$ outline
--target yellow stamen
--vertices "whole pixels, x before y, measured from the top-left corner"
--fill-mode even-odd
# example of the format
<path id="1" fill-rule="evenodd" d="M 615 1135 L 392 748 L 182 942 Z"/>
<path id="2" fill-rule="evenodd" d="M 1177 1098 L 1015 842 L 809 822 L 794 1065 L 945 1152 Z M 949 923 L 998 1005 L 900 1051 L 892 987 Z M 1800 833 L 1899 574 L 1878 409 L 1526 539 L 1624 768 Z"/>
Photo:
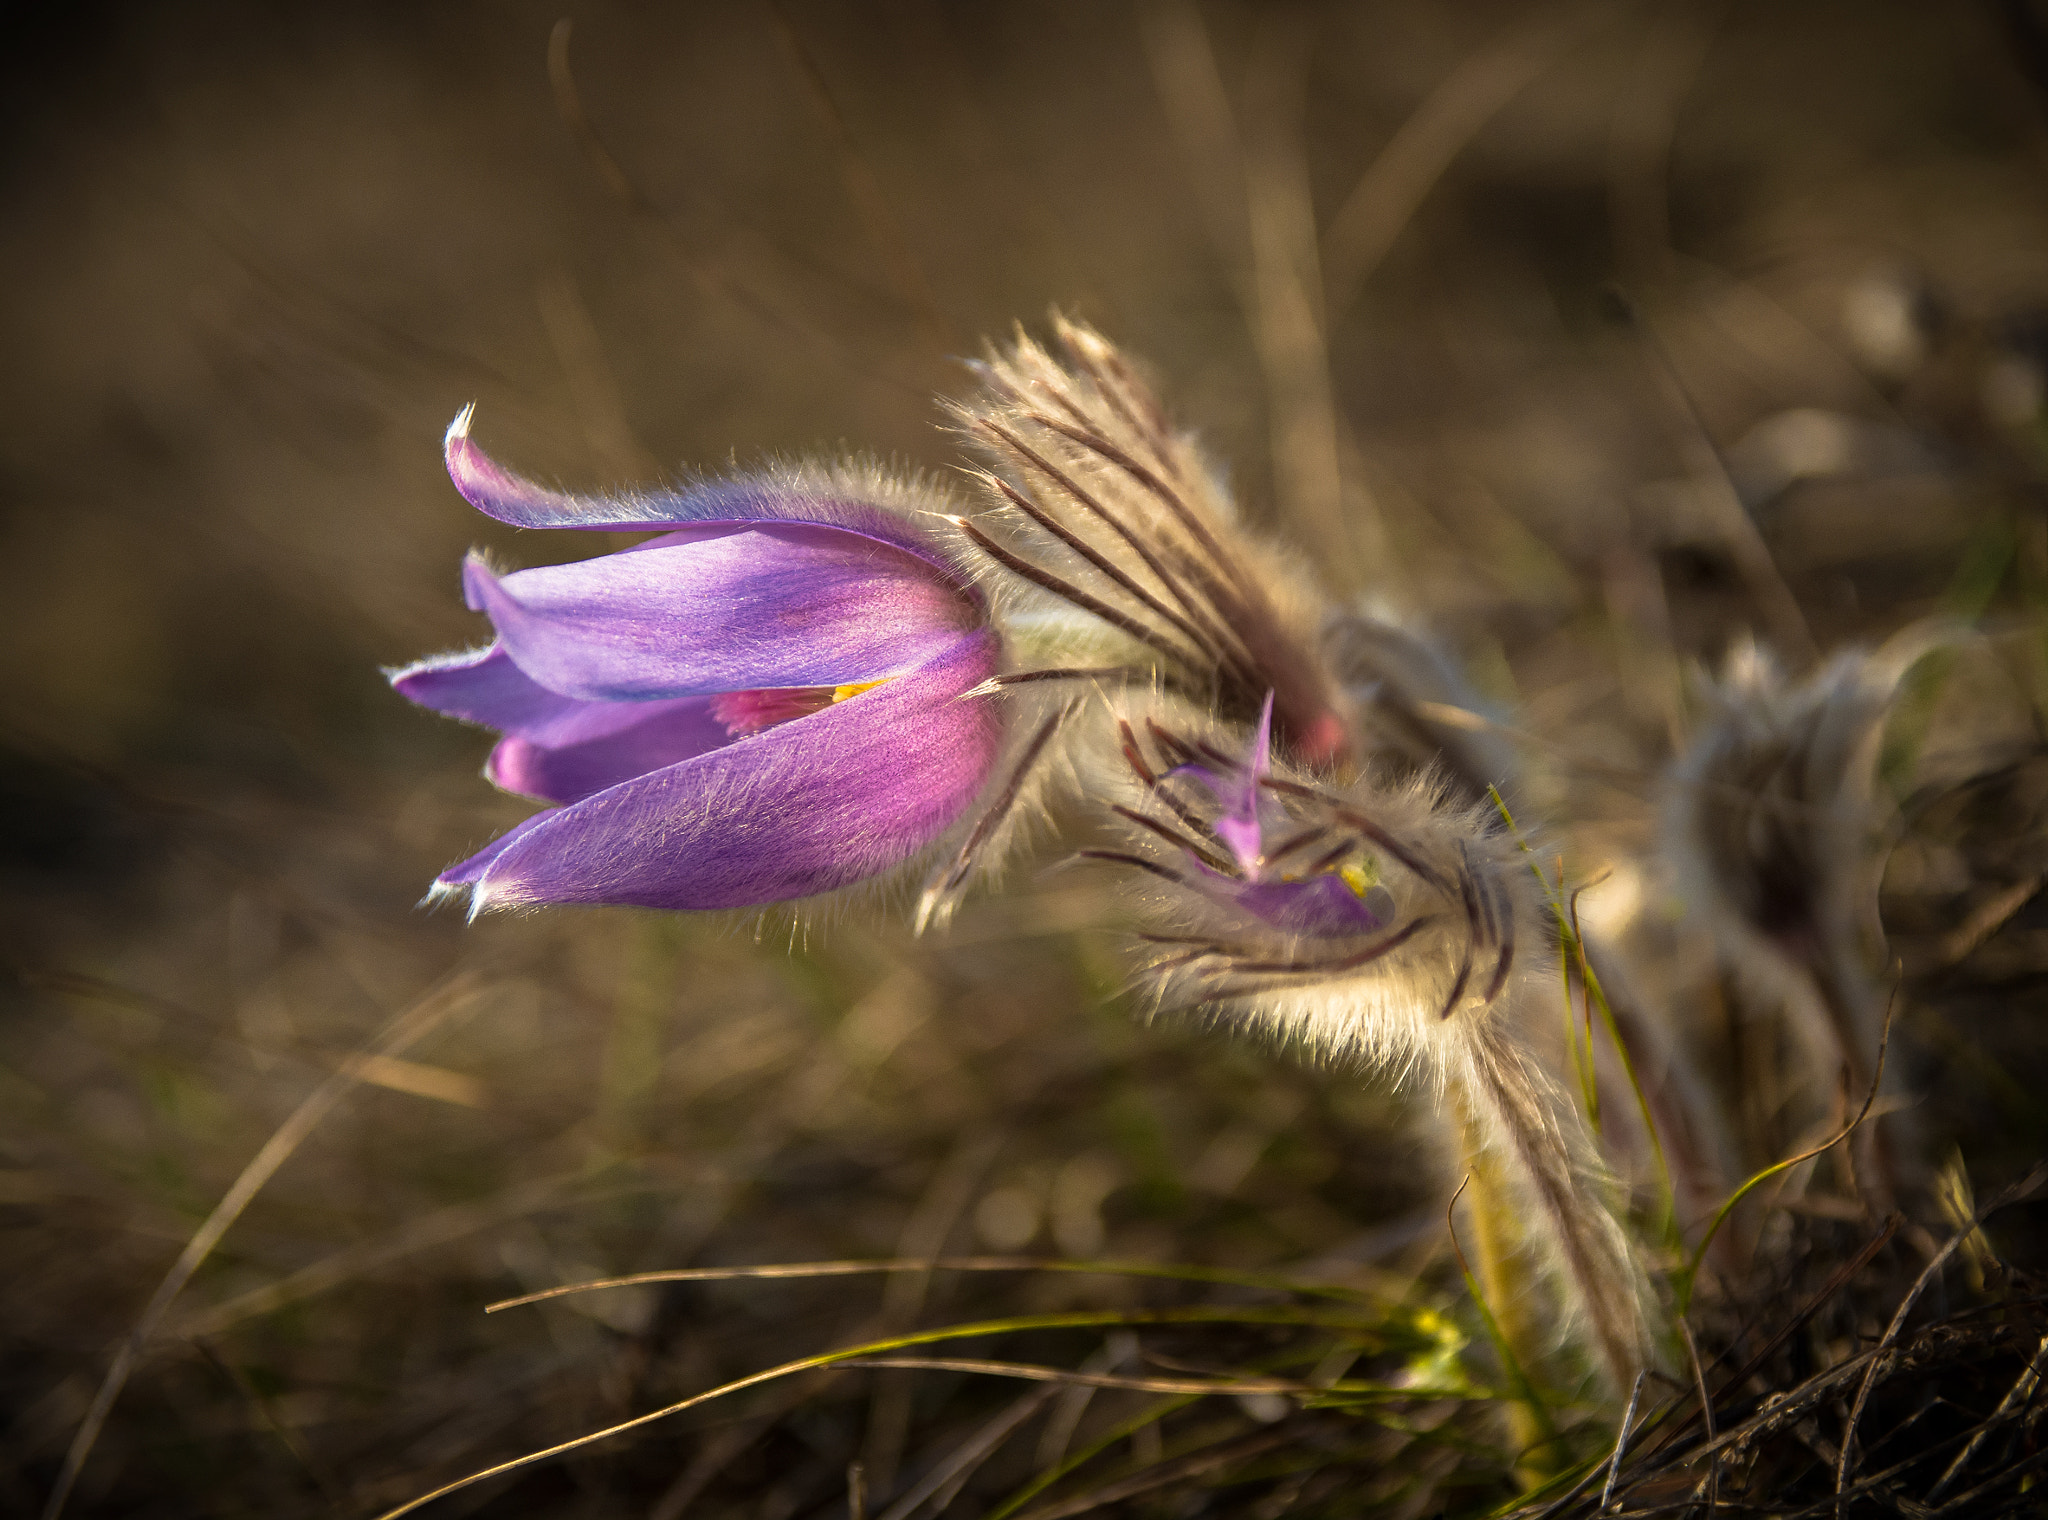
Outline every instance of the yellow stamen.
<path id="1" fill-rule="evenodd" d="M 1370 889 L 1377 884 L 1379 876 L 1376 860 L 1369 856 L 1360 861 L 1348 862 L 1338 868 L 1337 874 L 1361 901 Z"/>
<path id="2" fill-rule="evenodd" d="M 877 680 L 839 685 L 833 689 L 830 701 L 835 704 L 849 699 L 859 694 L 872 689 L 884 683 L 889 678 L 885 677 Z"/>

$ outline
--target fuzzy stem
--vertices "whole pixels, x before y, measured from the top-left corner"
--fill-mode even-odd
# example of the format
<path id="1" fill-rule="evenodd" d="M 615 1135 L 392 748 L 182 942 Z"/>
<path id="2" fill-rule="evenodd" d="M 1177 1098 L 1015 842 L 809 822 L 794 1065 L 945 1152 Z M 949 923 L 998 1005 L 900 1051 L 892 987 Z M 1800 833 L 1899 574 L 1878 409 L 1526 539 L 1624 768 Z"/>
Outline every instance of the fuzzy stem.
<path id="1" fill-rule="evenodd" d="M 1476 1121 L 1472 1138 L 1483 1142 L 1520 1198 L 1527 1239 L 1550 1252 L 1596 1361 L 1612 1390 L 1627 1390 L 1641 1366 L 1649 1343 L 1640 1282 L 1621 1229 L 1597 1193 L 1594 1170 L 1577 1159 L 1586 1149 L 1578 1117 L 1542 1077 L 1494 1019 L 1481 1019 L 1453 1046 L 1460 1058 L 1451 1076 L 1463 1087 Z"/>
<path id="2" fill-rule="evenodd" d="M 1461 1102 L 1460 1127 L 1466 1161 L 1477 1283 L 1482 1310 L 1500 1337 L 1505 1354 L 1523 1374 L 1540 1363 L 1542 1348 L 1530 1319 L 1528 1294 L 1519 1290 L 1530 1263 L 1514 1248 L 1508 1190 L 1504 1189 L 1497 1157 L 1488 1143 L 1486 1127 Z M 1530 1383 L 1525 1396 L 1504 1406 L 1514 1450 L 1519 1453 L 1513 1475 L 1525 1493 L 1534 1488 L 1555 1469 L 1555 1431 L 1539 1401 L 1538 1391 Z"/>

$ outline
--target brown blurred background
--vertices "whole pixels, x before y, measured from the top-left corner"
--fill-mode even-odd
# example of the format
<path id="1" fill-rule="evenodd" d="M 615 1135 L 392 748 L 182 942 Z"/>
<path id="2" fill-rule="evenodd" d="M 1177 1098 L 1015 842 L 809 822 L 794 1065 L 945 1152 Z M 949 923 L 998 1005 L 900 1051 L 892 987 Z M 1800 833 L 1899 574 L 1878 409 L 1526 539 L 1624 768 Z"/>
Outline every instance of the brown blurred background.
<path id="1" fill-rule="evenodd" d="M 1997 635 L 1921 713 L 1915 751 L 1938 773 L 1945 738 L 2022 767 L 2039 736 L 2043 365 L 2048 362 L 2048 22 L 2027 4 L 823 4 L 91 7 L 14 22 L 1 70 L 0 673 L 0 1508 L 40 1507 L 112 1354 L 185 1242 L 281 1121 L 391 1017 L 425 1005 L 433 1026 L 341 1097 L 170 1306 L 82 1470 L 77 1514 L 363 1514 L 470 1469 L 875 1327 L 1135 1293 L 1089 1280 L 687 1286 L 483 1318 L 483 1301 L 580 1277 L 687 1265 L 992 1248 L 1410 1275 L 1442 1251 L 1429 1153 L 1377 1087 L 1132 1015 L 1088 880 L 1034 874 L 933 943 L 862 922 L 812 932 L 612 911 L 466 924 L 413 906 L 431 876 L 527 811 L 475 778 L 488 740 L 392 697 L 377 670 L 479 637 L 455 581 L 467 545 L 531 564 L 589 551 L 484 522 L 441 475 L 440 432 L 473 399 L 482 443 L 526 472 L 586 489 L 849 449 L 940 472 L 958 456 L 931 399 L 965 384 L 955 357 L 1058 304 L 1140 354 L 1227 467 L 1248 518 L 1309 547 L 1331 584 L 1420 621 L 1547 742 L 1541 795 L 1596 853 L 1648 838 L 1648 783 L 1684 729 L 1683 670 L 1751 627 L 1800 661 L 1943 612 Z M 850 1376 L 659 1428 L 497 1489 L 492 1512 L 825 1514 L 856 1455 L 884 1494 L 973 1393 L 945 1380 Z M 2039 926 L 2023 916 L 1915 1038 L 1937 1125 L 1994 1169 L 2039 1151 Z M 1951 808 L 1899 887 L 1901 924 L 1935 944 L 1979 902 L 2043 869 L 2035 788 L 2009 807 Z M 1759 584 L 1727 537 L 1731 488 L 1783 581 Z"/>

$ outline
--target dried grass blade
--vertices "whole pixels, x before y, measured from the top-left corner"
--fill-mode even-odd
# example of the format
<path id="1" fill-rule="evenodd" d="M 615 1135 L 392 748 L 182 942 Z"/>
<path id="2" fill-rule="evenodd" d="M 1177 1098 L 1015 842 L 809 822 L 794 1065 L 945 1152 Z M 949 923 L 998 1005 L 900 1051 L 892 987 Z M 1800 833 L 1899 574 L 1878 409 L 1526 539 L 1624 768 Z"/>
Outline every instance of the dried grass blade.
<path id="1" fill-rule="evenodd" d="M 1213 1306 L 1193 1306 L 1179 1309 L 1069 1312 L 973 1322 L 915 1332 L 800 1358 L 730 1381 L 668 1405 L 465 1475 L 382 1513 L 376 1520 L 396 1520 L 448 1495 L 648 1425 L 737 1392 L 801 1373 L 870 1357 L 913 1346 L 1032 1330 L 1216 1323 L 1271 1324 L 1356 1328 L 1355 1319 L 1294 1310 L 1273 1311 Z M 931 1263 L 916 1263 L 918 1270 L 931 1270 Z"/>
<path id="2" fill-rule="evenodd" d="M 1195 1477 L 1233 1462 L 1254 1458 L 1297 1439 L 1300 1432 L 1283 1426 L 1230 1442 L 1221 1443 L 1157 1465 L 1119 1481 L 1068 1500 L 1027 1512 L 1022 1520 L 1061 1520 L 1128 1499 L 1168 1484 Z"/>
<path id="3" fill-rule="evenodd" d="M 1689 1305 L 1697 1274 L 1716 1235 L 1736 1206 L 1756 1187 L 1796 1165 L 1820 1155 L 1845 1140 L 1858 1129 L 1870 1113 L 1883 1078 L 1893 1009 L 1888 1006 L 1871 1083 L 1862 1107 L 1843 1129 L 1823 1143 L 1764 1168 L 1749 1178 L 1727 1199 L 1716 1213 L 1690 1260 L 1672 1279 L 1678 1314 L 1683 1315 Z"/>
<path id="4" fill-rule="evenodd" d="M 976 1469 L 991 1456 L 1011 1434 L 1058 1394 L 1057 1385 L 1029 1391 L 983 1426 L 946 1459 L 936 1464 L 932 1470 L 882 1516 L 880 1520 L 906 1520 L 925 1502 L 966 1481 Z M 850 1365 L 917 1367 L 917 1359 L 882 1360 Z M 942 1512 L 948 1504 L 942 1496 L 933 1511 Z"/>
<path id="5" fill-rule="evenodd" d="M 1052 1271 L 1088 1275 L 1146 1277 L 1245 1287 L 1356 1301 L 1357 1291 L 1338 1284 L 1307 1283 L 1275 1275 L 1163 1263 L 1119 1261 L 1086 1261 L 1018 1256 L 979 1256 L 887 1259 L 852 1259 L 811 1262 L 672 1269 L 566 1285 L 494 1302 L 484 1307 L 487 1314 L 577 1293 L 658 1283 L 766 1279 L 778 1280 L 833 1277 L 883 1273 Z"/>
<path id="6" fill-rule="evenodd" d="M 57 1520 L 113 1407 L 167 1309 L 253 1199 L 312 1132 L 363 1079 L 365 1068 L 410 1046 L 480 993 L 485 982 L 476 973 L 464 972 L 447 979 L 390 1020 L 375 1037 L 309 1094 L 272 1134 L 187 1243 L 159 1285 L 119 1349 L 69 1447 L 57 1481 L 42 1511 L 42 1520 Z"/>
<path id="7" fill-rule="evenodd" d="M 2048 1371 L 2048 1336 L 2044 1336 L 2031 1360 L 1992 1414 L 1971 1436 L 1967 1444 L 1924 1497 L 1930 1501 L 1939 1496 L 1971 1461 L 1994 1426 L 2007 1417 L 2024 1402 L 2030 1401 L 2044 1371 Z"/>
<path id="8" fill-rule="evenodd" d="M 935 1358 L 867 1358 L 841 1366 L 960 1372 L 1090 1387 L 1204 1396 L 1268 1393 L 1312 1395 L 1329 1393 L 1330 1387 L 1286 1379 L 1170 1378 L 1142 1377 L 1059 1368 L 1033 1364 L 981 1359 Z M 1404 1397 L 1418 1397 L 1414 1390 L 1381 1384 L 1342 1385 L 1342 1392 L 1381 1392 Z"/>
<path id="9" fill-rule="evenodd" d="M 985 1516 L 982 1520 L 1006 1520 L 1037 1495 L 1119 1442 L 1194 1402 L 1193 1395 L 1167 1399 L 1114 1426 L 1091 1445 L 1031 1480 Z M 1042 1518 L 1043 1511 L 1033 1511 L 1032 1516 Z"/>
<path id="10" fill-rule="evenodd" d="M 1839 1514 L 1856 1443 L 1856 1432 L 1879 1370 L 1886 1364 L 1912 1307 L 1952 1256 L 1991 1214 L 2030 1195 L 2048 1180 L 2048 1162 L 2043 1162 L 1978 1210 L 1965 1227 L 1954 1233 L 1926 1266 L 1902 1300 L 1877 1345 L 1873 1349 L 1846 1421 L 1836 1468 L 1837 1510 Z"/>

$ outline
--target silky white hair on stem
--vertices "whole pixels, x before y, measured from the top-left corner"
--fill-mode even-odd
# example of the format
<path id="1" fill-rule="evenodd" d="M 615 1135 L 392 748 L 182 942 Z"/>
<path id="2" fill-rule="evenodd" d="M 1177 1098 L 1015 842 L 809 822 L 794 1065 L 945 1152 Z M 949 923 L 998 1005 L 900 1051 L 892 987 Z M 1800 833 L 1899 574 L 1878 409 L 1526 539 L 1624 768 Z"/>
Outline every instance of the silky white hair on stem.
<path id="1" fill-rule="evenodd" d="M 1133 908 L 1144 925 L 1138 984 L 1156 1010 L 1201 1010 L 1220 1024 L 1293 1046 L 1320 1061 L 1379 1069 L 1431 1096 L 1440 1116 L 1460 1115 L 1501 1172 L 1514 1201 L 1514 1217 L 1560 1287 L 1571 1325 L 1612 1387 L 1625 1389 L 1652 1353 L 1647 1287 L 1615 1213 L 1618 1202 L 1580 1111 L 1542 1070 L 1521 1032 L 1529 989 L 1554 987 L 1555 946 L 1519 843 L 1491 809 L 1448 801 L 1442 781 L 1426 775 L 1396 786 L 1325 781 L 1270 757 L 1271 701 L 1250 744 L 1190 709 L 1164 705 L 1119 717 L 1126 776 L 1111 814 L 1125 829 L 1120 846 L 1081 852 L 1131 872 Z"/>

